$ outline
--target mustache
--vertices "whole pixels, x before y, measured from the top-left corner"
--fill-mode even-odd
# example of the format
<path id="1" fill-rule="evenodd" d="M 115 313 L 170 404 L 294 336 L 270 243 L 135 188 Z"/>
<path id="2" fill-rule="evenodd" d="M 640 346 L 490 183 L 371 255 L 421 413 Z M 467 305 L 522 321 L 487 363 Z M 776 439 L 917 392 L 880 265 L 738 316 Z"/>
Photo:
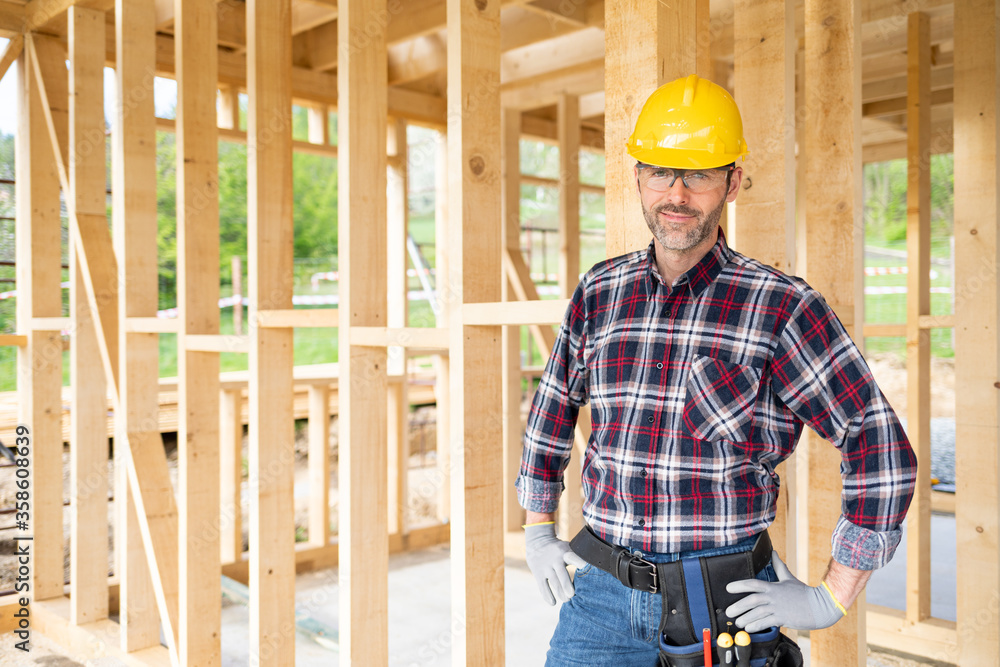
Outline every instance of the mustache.
<path id="1" fill-rule="evenodd" d="M 699 212 L 691 208 L 669 204 L 664 204 L 659 206 L 658 206 L 653 209 L 655 213 L 660 213 L 665 212 L 695 217 L 699 216 Z"/>

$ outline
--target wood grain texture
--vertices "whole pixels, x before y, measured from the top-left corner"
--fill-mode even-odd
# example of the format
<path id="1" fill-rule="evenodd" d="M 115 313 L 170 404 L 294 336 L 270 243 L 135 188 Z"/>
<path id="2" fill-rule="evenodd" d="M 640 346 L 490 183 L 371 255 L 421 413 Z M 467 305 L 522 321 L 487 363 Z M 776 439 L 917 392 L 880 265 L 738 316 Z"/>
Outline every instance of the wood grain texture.
<path id="1" fill-rule="evenodd" d="M 466 327 L 463 304 L 500 302 L 503 228 L 500 212 L 502 168 L 500 86 L 500 0 L 448 0 L 448 165 L 450 284 L 456 298 L 449 300 L 451 333 L 450 368 L 451 395 L 452 581 L 452 628 L 460 628 L 452 643 L 452 664 L 504 665 L 503 478 L 495 472 L 503 469 L 501 370 L 501 330 L 498 326 Z"/>
<path id="2" fill-rule="evenodd" d="M 805 172 L 807 234 L 805 242 L 808 272 L 801 274 L 841 316 L 859 346 L 864 346 L 853 323 L 863 324 L 863 303 L 861 271 L 862 251 L 860 144 L 860 38 L 856 4 L 851 0 L 806 0 L 805 66 L 806 104 Z M 809 430 L 801 445 L 808 448 L 809 581 L 815 585 L 823 578 L 830 558 L 830 536 L 841 513 L 841 452 Z M 813 665 L 865 665 L 865 597 L 862 593 L 848 612 L 848 616 L 829 629 L 811 632 L 811 659 Z"/>
<path id="3" fill-rule="evenodd" d="M 340 57 L 338 65 L 339 228 L 340 308 L 339 351 L 341 417 L 339 421 L 340 573 L 340 664 L 384 665 L 388 662 L 387 589 L 388 550 L 387 411 L 387 349 L 361 346 L 364 336 L 355 334 L 352 327 L 387 327 L 387 272 L 378 269 L 387 259 L 386 142 L 387 137 L 386 26 L 378 20 L 379 11 L 385 12 L 385 3 L 343 0 L 338 5 Z"/>
<path id="4" fill-rule="evenodd" d="M 102 620 L 108 617 L 108 439 L 106 435 L 107 408 L 106 404 L 107 384 L 102 366 L 95 312 L 91 310 L 77 253 L 78 238 L 71 236 L 70 266 L 71 280 L 71 406 L 70 488 L 71 528 L 70 579 L 71 583 L 70 618 L 73 623 L 80 624 Z M 104 13 L 75 6 L 69 10 L 69 110 L 68 123 L 70 206 L 73 211 L 103 212 L 106 198 L 105 189 L 104 91 L 103 77 L 105 30 Z"/>
<path id="5" fill-rule="evenodd" d="M 1000 376 L 1000 337 L 998 333 L 998 228 L 998 172 L 996 157 L 1000 141 L 998 106 L 998 50 L 1000 46 L 996 4 L 980 0 L 955 5 L 955 104 L 954 108 L 955 170 L 954 183 L 956 387 L 963 388 L 956 401 L 956 494 L 958 655 L 953 658 L 958 665 L 988 664 L 996 661 L 996 648 L 1000 642 L 1000 563 L 998 517 L 998 432 L 1000 417 L 995 384 Z"/>
<path id="6" fill-rule="evenodd" d="M 921 327 L 920 317 L 930 316 L 930 276 L 931 214 L 930 184 L 931 134 L 930 79 L 931 61 L 930 20 L 926 13 L 916 12 L 908 15 L 908 69 L 907 150 L 908 170 L 907 193 L 907 405 L 907 434 L 918 459 L 918 478 L 907 521 L 907 578 L 906 618 L 913 624 L 931 617 L 931 443 L 930 439 L 931 391 L 931 330 Z"/>
<path id="7" fill-rule="evenodd" d="M 33 601 L 63 596 L 62 467 L 62 441 L 60 425 L 62 370 L 62 342 L 58 331 L 32 331 L 31 319 L 39 317 L 60 317 L 62 313 L 61 298 L 59 176 L 44 118 L 43 104 L 37 80 L 33 74 L 32 54 L 29 49 L 18 59 L 19 91 L 19 124 L 15 142 L 16 160 L 16 277 L 20 295 L 16 305 L 18 331 L 28 337 L 28 346 L 19 348 L 17 362 L 19 402 L 18 422 L 29 426 L 31 433 L 32 528 L 34 553 L 31 584 Z"/>
<path id="8" fill-rule="evenodd" d="M 257 310 L 292 309 L 293 257 L 293 221 L 291 141 L 291 0 L 252 0 L 247 3 L 248 163 L 248 225 L 250 324 L 250 443 L 249 447 L 250 491 L 250 652 L 252 665 L 290 666 L 295 664 L 294 631 L 294 524 L 287 519 L 293 515 L 294 422 L 292 413 L 293 329 L 265 329 L 255 325 Z"/>
<path id="9" fill-rule="evenodd" d="M 159 437 L 158 364 L 158 336 L 149 333 L 127 332 L 129 318 L 155 318 L 158 305 L 158 279 L 155 258 L 157 254 L 156 172 L 153 78 L 148 75 L 155 63 L 153 6 L 141 0 L 118 0 L 115 15 L 116 66 L 115 70 L 116 96 L 125 103 L 115 106 L 112 139 L 113 223 L 117 271 L 116 282 L 122 285 L 118 309 L 120 379 L 115 440 L 115 469 L 118 527 L 116 534 L 116 560 L 120 583 L 121 649 L 130 653 L 159 645 L 161 615 L 140 527 L 135 496 L 127 478 L 129 433 L 150 432 Z"/>
<path id="10" fill-rule="evenodd" d="M 179 579 L 179 658 L 182 665 L 211 667 L 221 664 L 221 583 L 219 566 L 204 555 L 219 552 L 219 354 L 192 350 L 187 344 L 189 337 L 220 334 L 219 287 L 218 152 L 216 99 L 217 95 L 217 9 L 215 0 L 175 0 L 175 52 L 177 91 L 176 128 L 177 228 L 177 292 L 180 332 L 178 339 L 179 417 L 178 441 Z"/>

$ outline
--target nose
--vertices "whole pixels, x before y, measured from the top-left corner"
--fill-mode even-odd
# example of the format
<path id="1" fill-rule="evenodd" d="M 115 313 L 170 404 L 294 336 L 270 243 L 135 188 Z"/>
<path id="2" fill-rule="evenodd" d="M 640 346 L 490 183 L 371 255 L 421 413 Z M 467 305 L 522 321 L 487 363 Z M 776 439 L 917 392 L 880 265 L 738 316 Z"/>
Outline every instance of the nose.
<path id="1" fill-rule="evenodd" d="M 684 204 L 688 202 L 690 195 L 689 191 L 680 177 L 678 177 L 664 194 L 665 198 L 672 203 L 677 204 Z"/>

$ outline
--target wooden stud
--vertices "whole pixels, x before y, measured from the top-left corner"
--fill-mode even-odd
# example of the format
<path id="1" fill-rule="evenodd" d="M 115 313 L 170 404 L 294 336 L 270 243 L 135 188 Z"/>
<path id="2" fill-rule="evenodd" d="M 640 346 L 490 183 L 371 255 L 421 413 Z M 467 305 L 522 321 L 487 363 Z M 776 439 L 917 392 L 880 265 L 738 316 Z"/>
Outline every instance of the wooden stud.
<path id="1" fill-rule="evenodd" d="M 514 483 L 519 472 L 522 450 L 521 387 L 520 326 L 505 326 L 502 333 L 502 394 L 503 398 L 504 486 L 504 532 L 518 534 L 524 521 L 524 511 L 518 502 Z M 520 243 L 520 191 L 521 183 L 519 146 L 521 129 L 521 112 L 515 109 L 504 109 L 502 119 L 502 185 L 501 212 L 504 228 L 505 257 L 521 254 Z M 509 278 L 503 277 L 501 297 L 503 301 L 517 300 L 517 296 Z"/>
<path id="2" fill-rule="evenodd" d="M 0 337 L 0 346 L 28 347 L 28 335 L 2 334 Z"/>
<path id="3" fill-rule="evenodd" d="M 32 34 L 27 37 L 27 44 L 33 55 L 32 61 L 35 76 L 38 82 L 38 90 L 42 97 L 46 123 L 48 127 L 51 144 L 55 150 L 60 182 L 65 191 L 69 191 L 68 174 L 69 110 L 66 44 L 57 38 L 41 34 Z"/>
<path id="4" fill-rule="evenodd" d="M 308 135 L 310 143 L 326 146 L 330 145 L 329 116 L 329 109 L 327 105 L 308 106 Z"/>
<path id="5" fill-rule="evenodd" d="M 61 272 L 60 248 L 61 244 L 58 173 L 47 130 L 37 80 L 32 74 L 32 52 L 28 50 L 18 59 L 19 91 L 19 124 L 16 139 L 16 276 L 19 293 L 16 305 L 19 332 L 28 337 L 28 346 L 18 349 L 18 421 L 31 428 L 31 486 L 33 490 L 31 525 L 33 554 L 31 589 L 33 601 L 63 596 L 62 436 L 61 431 L 62 342 L 58 332 L 33 330 L 31 319 L 39 317 L 60 317 L 62 313 L 60 280 Z"/>
<path id="6" fill-rule="evenodd" d="M 356 345 L 364 339 L 353 332 L 355 326 L 386 326 L 387 278 L 385 271 L 372 270 L 386 259 L 386 152 L 387 103 L 385 23 L 379 20 L 386 5 L 362 0 L 341 0 L 338 5 L 338 25 L 341 56 L 338 66 L 339 226 L 340 298 L 339 365 L 342 382 L 340 388 L 339 496 L 340 500 L 340 652 L 342 664 L 382 665 L 388 662 L 387 592 L 388 548 L 388 509 L 378 500 L 388 498 L 386 424 L 387 350 Z M 365 40 L 356 38 L 364 30 Z"/>
<path id="7" fill-rule="evenodd" d="M 453 639 L 452 660 L 453 664 L 504 665 L 503 478 L 495 472 L 503 469 L 501 370 L 501 330 L 495 326 L 467 327 L 465 307 L 499 302 L 503 234 L 499 208 L 501 172 L 501 126 L 499 84 L 500 48 L 500 9 L 498 0 L 470 3 L 462 0 L 448 0 L 448 154 L 451 282 L 457 298 L 450 302 L 452 410 L 451 416 L 452 478 L 451 556 L 452 560 L 452 628 L 461 628 Z"/>
<path id="8" fill-rule="evenodd" d="M 309 502 L 308 515 L 308 542 L 315 546 L 324 546 L 330 543 L 330 516 L 329 501 L 330 479 L 330 391 L 328 385 L 309 385 L 308 448 Z"/>
<path id="9" fill-rule="evenodd" d="M 251 0 L 247 3 L 248 163 L 249 219 L 250 381 L 250 581 L 251 597 L 250 614 L 251 662 L 261 665 L 294 665 L 294 524 L 288 519 L 294 515 L 294 424 L 292 407 L 293 329 L 264 329 L 255 325 L 257 310 L 291 309 L 293 280 L 293 223 L 291 126 L 291 0 Z"/>
<path id="10" fill-rule="evenodd" d="M 560 298 L 569 300 L 579 283 L 580 267 L 580 215 L 579 200 L 580 192 L 579 175 L 580 127 L 579 97 L 560 94 L 557 106 L 557 121 L 559 145 L 559 212 L 558 225 L 559 247 L 559 286 Z M 572 456 L 564 472 L 564 490 L 559 509 L 559 534 L 568 540 L 583 527 L 582 504 L 582 456 Z M 578 448 L 581 453 L 585 450 L 590 430 L 578 438 Z M 548 356 L 549 345 L 544 356 Z"/>
<path id="11" fill-rule="evenodd" d="M 105 619 L 108 615 L 108 532 L 107 467 L 108 457 L 106 381 L 103 371 L 95 322 L 96 312 L 91 311 L 76 250 L 78 239 L 71 235 L 71 308 L 73 323 L 71 338 L 71 457 L 70 480 L 71 489 L 70 620 L 77 625 Z M 69 180 L 71 192 L 67 197 L 73 215 L 78 212 L 104 215 L 106 203 L 103 75 L 105 35 L 105 18 L 103 12 L 75 7 L 69 9 Z"/>
<path id="12" fill-rule="evenodd" d="M 931 448 L 930 444 L 931 354 L 930 330 L 920 327 L 920 317 L 930 315 L 930 240 L 931 235 L 930 164 L 930 64 L 931 59 L 930 18 L 926 13 L 914 12 L 908 16 L 907 80 L 908 88 L 907 134 L 908 138 L 907 223 L 907 434 L 918 459 L 917 483 L 907 518 L 907 596 L 906 605 L 907 619 L 913 624 L 931 616 Z"/>
<path id="13" fill-rule="evenodd" d="M 700 77 L 709 79 L 714 81 L 714 65 L 711 53 L 712 34 L 711 27 L 710 4 L 709 0 L 696 0 L 695 17 L 696 41 L 696 60 L 694 72 Z M 734 9 L 734 17 L 739 11 Z"/>
<path id="14" fill-rule="evenodd" d="M 643 2 L 639 0 L 605 3 L 605 27 L 606 49 L 605 80 L 606 102 L 605 145 L 615 147 L 606 156 L 607 255 L 612 257 L 643 248 L 649 243 L 650 234 L 643 220 L 632 168 L 634 161 L 624 149 L 640 110 L 647 97 L 662 84 L 695 71 L 697 63 L 696 26 L 696 3 Z"/>
<path id="15" fill-rule="evenodd" d="M 238 255 L 234 255 L 231 259 L 231 273 L 232 295 L 236 300 L 233 306 L 233 318 L 234 334 L 238 336 L 244 335 L 243 326 L 243 309 L 242 300 L 243 296 L 242 265 L 242 258 Z"/>
<path id="16" fill-rule="evenodd" d="M 794 7 L 781 0 L 763 2 L 737 1 L 734 10 L 734 49 L 742 56 L 735 60 L 734 79 L 735 96 L 743 118 L 744 135 L 752 151 L 742 166 L 744 170 L 744 187 L 738 195 L 728 224 L 733 232 L 731 242 L 740 252 L 787 273 L 791 270 L 793 256 L 795 184 L 794 173 L 794 102 L 795 26 Z M 780 464 L 776 471 L 782 483 L 776 508 L 776 517 L 769 529 L 773 543 L 792 570 L 797 571 L 796 542 L 796 463 L 794 454 L 787 461 Z"/>
<path id="17" fill-rule="evenodd" d="M 233 85 L 223 84 L 219 89 L 219 100 L 217 124 L 219 128 L 234 130 L 240 130 L 239 90 Z"/>
<path id="18" fill-rule="evenodd" d="M 387 139 L 387 154 L 390 159 L 388 170 L 386 244 L 387 290 L 387 321 L 389 328 L 406 328 L 408 317 L 407 240 L 408 230 L 408 167 L 407 124 L 403 120 L 389 119 Z M 408 472 L 408 417 L 409 409 L 405 381 L 389 385 L 387 396 L 388 473 L 388 530 L 405 534 Z M 391 346 L 387 350 L 387 371 L 390 375 L 406 377 L 407 347 Z"/>
<path id="19" fill-rule="evenodd" d="M 556 300 L 533 300 L 513 302 L 479 303 L 464 303 L 461 309 L 465 325 L 487 326 L 520 325 L 557 325 L 561 323 L 569 304 L 569 299 L 560 299 Z M 546 348 L 546 355 L 551 349 L 551 344 Z"/>
<path id="20" fill-rule="evenodd" d="M 118 259 L 116 281 L 123 286 L 118 306 L 120 380 L 115 442 L 116 499 L 118 522 L 115 536 L 117 573 L 120 581 L 119 606 L 122 651 L 131 652 L 160 645 L 160 614 L 145 547 L 140 531 L 136 498 L 128 479 L 129 453 L 129 433 L 146 431 L 161 453 L 158 431 L 158 338 L 154 333 L 128 332 L 127 325 L 131 318 L 155 319 L 158 306 L 158 279 L 155 258 L 157 254 L 156 173 L 153 79 L 149 74 L 155 62 L 153 6 L 142 0 L 118 0 L 115 12 L 116 54 L 116 96 L 122 103 L 115 105 L 112 138 L 113 217 L 115 253 Z"/>
<path id="21" fill-rule="evenodd" d="M 220 479 L 219 489 L 220 499 L 220 554 L 222 563 L 240 562 L 243 553 L 241 488 L 242 484 L 242 449 L 243 431 L 242 408 L 242 389 L 221 389 L 220 400 L 219 439 L 220 447 L 219 463 Z"/>
<path id="22" fill-rule="evenodd" d="M 864 314 L 861 272 L 863 228 L 861 216 L 860 121 L 860 32 L 856 4 L 851 0 L 807 0 L 805 5 L 806 151 L 806 197 L 808 274 L 803 275 L 837 312 L 852 315 L 846 325 L 860 347 L 864 341 L 858 335 Z M 801 443 L 809 449 L 809 580 L 818 584 L 826 569 L 830 556 L 830 536 L 842 510 L 841 453 L 810 430 Z M 812 665 L 864 665 L 866 661 L 865 620 L 865 598 L 863 592 L 848 612 L 848 616 L 829 629 L 810 633 Z"/>
<path id="23" fill-rule="evenodd" d="M 963 388 L 956 401 L 956 495 L 958 655 L 948 659 L 962 665 L 995 663 L 1000 637 L 1000 582 L 998 470 L 998 407 L 996 383 L 1000 374 L 1000 337 L 998 333 L 998 228 L 1000 173 L 995 162 L 1000 142 L 997 88 L 1000 39 L 997 24 L 997 6 L 992 2 L 982 0 L 956 3 L 954 11 L 955 75 L 954 133 L 955 195 L 954 220 L 955 248 L 955 303 L 956 387 Z"/>
<path id="24" fill-rule="evenodd" d="M 179 581 L 179 654 L 181 665 L 221 665 L 221 582 L 218 565 L 204 554 L 220 554 L 219 537 L 219 355 L 187 345 L 193 336 L 214 336 L 220 333 L 219 309 L 218 154 L 216 96 L 217 9 L 214 0 L 175 0 L 175 55 L 177 82 L 176 166 L 177 180 L 177 285 L 180 331 L 178 341 L 178 435 Z"/>
<path id="25" fill-rule="evenodd" d="M 10 67 L 15 63 L 22 52 L 24 47 L 24 34 L 18 33 L 11 38 L 0 57 L 0 80 L 2 80 Z"/>
<path id="26" fill-rule="evenodd" d="M 449 310 L 446 304 L 452 297 L 448 253 L 449 244 L 448 211 L 448 161 L 447 136 L 445 132 L 438 132 L 435 151 L 435 289 L 439 307 L 436 317 L 436 327 L 449 328 Z M 443 522 L 448 521 L 451 515 L 450 452 L 450 358 L 446 355 L 436 355 L 435 361 L 436 435 L 437 471 L 439 480 L 437 498 L 437 517 Z"/>

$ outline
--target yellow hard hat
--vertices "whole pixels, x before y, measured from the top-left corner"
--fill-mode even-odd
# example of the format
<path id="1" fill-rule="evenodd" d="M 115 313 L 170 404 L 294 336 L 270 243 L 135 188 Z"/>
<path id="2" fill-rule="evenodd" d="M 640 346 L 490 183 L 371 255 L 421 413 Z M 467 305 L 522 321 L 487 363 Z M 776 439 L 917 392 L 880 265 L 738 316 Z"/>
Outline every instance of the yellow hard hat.
<path id="1" fill-rule="evenodd" d="M 744 139 L 742 119 L 734 99 L 725 89 L 709 80 L 691 75 L 665 84 L 652 93 L 645 103 L 638 117 L 635 128 L 627 144 L 629 154 L 640 162 L 657 166 L 673 168 L 704 169 L 724 166 L 746 156 L 748 147 Z"/>

